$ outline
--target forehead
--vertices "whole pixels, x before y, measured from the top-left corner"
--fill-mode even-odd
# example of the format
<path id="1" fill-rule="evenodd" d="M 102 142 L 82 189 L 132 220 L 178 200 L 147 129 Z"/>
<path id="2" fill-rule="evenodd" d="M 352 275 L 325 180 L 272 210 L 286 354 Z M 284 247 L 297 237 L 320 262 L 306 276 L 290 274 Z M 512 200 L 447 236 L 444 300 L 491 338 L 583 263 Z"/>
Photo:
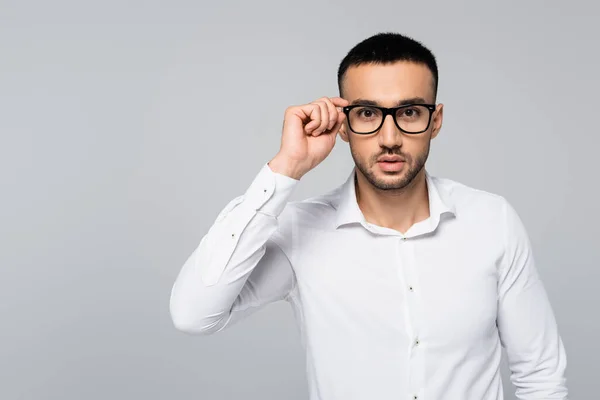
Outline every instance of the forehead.
<path id="1" fill-rule="evenodd" d="M 351 67 L 347 70 L 342 83 L 344 98 L 350 101 L 357 98 L 375 100 L 383 104 L 391 104 L 406 98 L 420 97 L 432 102 L 434 98 L 433 87 L 433 75 L 425 64 L 403 61 L 387 64 L 365 64 Z"/>

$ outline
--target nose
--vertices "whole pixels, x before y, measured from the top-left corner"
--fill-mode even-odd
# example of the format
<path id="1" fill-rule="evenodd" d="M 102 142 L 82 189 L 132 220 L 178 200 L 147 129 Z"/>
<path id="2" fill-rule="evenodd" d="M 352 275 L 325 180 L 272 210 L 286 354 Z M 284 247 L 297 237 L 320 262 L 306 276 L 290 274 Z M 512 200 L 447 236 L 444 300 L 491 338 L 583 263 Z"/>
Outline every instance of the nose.
<path id="1" fill-rule="evenodd" d="M 386 115 L 382 127 L 380 128 L 378 137 L 379 139 L 379 143 L 381 147 L 393 148 L 401 146 L 403 138 L 402 131 L 399 130 L 394 121 L 394 115 Z"/>

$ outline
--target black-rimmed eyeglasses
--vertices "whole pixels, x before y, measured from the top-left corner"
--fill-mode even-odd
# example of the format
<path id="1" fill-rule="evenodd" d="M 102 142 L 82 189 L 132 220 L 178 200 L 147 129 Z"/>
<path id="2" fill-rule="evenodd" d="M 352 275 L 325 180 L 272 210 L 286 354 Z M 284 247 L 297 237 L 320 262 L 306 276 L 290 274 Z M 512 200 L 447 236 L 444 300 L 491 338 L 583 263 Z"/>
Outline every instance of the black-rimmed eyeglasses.
<path id="1" fill-rule="evenodd" d="M 379 130 L 382 126 L 385 118 L 388 114 L 393 116 L 396 126 L 403 132 L 410 134 L 416 134 L 424 132 L 429 128 L 432 114 L 436 107 L 435 104 L 409 104 L 391 108 L 380 107 L 380 106 L 357 104 L 343 107 L 343 111 L 346 116 L 349 129 L 356 134 L 370 134 Z"/>

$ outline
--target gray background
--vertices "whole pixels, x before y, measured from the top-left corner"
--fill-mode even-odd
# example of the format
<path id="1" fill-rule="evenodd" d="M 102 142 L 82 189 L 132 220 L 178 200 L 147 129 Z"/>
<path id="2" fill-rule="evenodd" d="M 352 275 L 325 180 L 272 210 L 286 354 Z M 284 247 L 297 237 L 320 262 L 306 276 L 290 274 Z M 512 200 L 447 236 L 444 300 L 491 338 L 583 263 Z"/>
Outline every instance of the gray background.
<path id="1" fill-rule="evenodd" d="M 198 338 L 174 330 L 168 312 L 169 291 L 179 270 L 225 203 L 245 190 L 262 165 L 278 151 L 283 113 L 287 106 L 337 94 L 335 73 L 342 58 L 355 43 L 377 32 L 391 30 L 409 34 L 429 46 L 438 58 L 440 73 L 439 101 L 446 105 L 443 132 L 434 141 L 428 167 L 432 173 L 508 197 L 528 227 L 539 269 L 551 299 L 568 354 L 568 379 L 573 399 L 596 399 L 600 322 L 594 304 L 600 304 L 597 237 L 598 217 L 598 101 L 598 6 L 592 1 L 463 2 L 369 1 L 226 2 L 182 1 L 0 1 L 0 244 L 0 399 L 307 399 L 304 366 L 298 335 L 287 303 L 275 303 L 219 335 Z M 302 180 L 294 199 L 321 193 L 343 182 L 353 165 L 347 144 L 339 140 L 331 156 Z M 504 366 L 507 399 L 514 399 Z"/>

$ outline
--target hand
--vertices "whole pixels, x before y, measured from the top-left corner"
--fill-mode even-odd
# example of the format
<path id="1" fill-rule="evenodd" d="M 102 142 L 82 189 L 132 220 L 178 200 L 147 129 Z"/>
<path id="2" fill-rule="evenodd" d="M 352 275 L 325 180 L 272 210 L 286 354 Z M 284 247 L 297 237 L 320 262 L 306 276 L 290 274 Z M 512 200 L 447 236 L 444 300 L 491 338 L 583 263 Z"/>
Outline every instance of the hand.
<path id="1" fill-rule="evenodd" d="M 330 153 L 334 147 L 338 132 L 346 116 L 340 108 L 349 105 L 348 101 L 339 97 L 323 97 L 311 103 L 297 106 L 290 106 L 285 110 L 280 151 L 268 164 L 273 171 L 298 179 L 321 163 Z"/>

